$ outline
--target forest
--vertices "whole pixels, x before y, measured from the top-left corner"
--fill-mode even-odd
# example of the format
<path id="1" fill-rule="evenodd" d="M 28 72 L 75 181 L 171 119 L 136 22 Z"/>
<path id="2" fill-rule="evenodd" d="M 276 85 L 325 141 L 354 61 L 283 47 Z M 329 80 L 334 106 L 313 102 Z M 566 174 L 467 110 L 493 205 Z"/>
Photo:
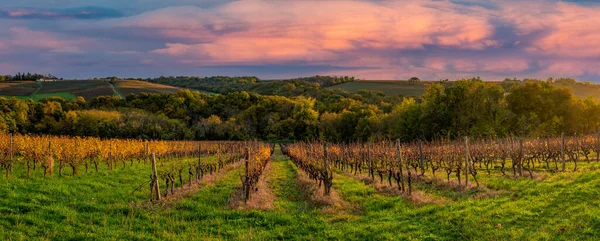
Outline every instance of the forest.
<path id="1" fill-rule="evenodd" d="M 162 93 L 130 95 L 123 99 L 113 96 L 103 96 L 88 100 L 81 97 L 70 101 L 55 96 L 38 102 L 0 97 L 0 130 L 11 133 L 30 134 L 46 134 L 116 138 L 171 140 L 274 140 L 285 141 L 318 139 L 338 143 L 342 142 L 398 139 L 402 141 L 429 140 L 444 138 L 454 139 L 462 136 L 499 138 L 512 136 L 523 137 L 547 137 L 565 135 L 583 135 L 597 132 L 600 125 L 600 104 L 591 98 L 581 99 L 573 95 L 572 91 L 565 87 L 557 87 L 551 83 L 561 80 L 509 80 L 500 85 L 477 78 L 437 82 L 428 87 L 422 98 L 387 96 L 379 92 L 363 91 L 353 94 L 338 89 L 324 88 L 335 84 L 353 81 L 355 77 L 338 77 L 317 76 L 281 81 L 260 81 L 254 77 L 217 77 L 203 78 L 163 77 L 148 81 L 191 87 L 209 83 L 223 93 L 209 94 L 191 90 L 182 90 L 173 94 Z"/>

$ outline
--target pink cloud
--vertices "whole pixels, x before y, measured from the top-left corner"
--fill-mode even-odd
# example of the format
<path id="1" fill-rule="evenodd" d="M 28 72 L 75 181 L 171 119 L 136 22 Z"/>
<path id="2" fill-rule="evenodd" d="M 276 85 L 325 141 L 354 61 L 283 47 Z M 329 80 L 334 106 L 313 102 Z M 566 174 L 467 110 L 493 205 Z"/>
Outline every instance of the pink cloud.
<path id="1" fill-rule="evenodd" d="M 365 49 L 423 49 L 425 45 L 435 44 L 442 47 L 466 49 L 479 49 L 498 45 L 490 38 L 493 28 L 484 18 L 477 16 L 473 17 L 424 5 L 420 3 L 400 2 L 386 2 L 382 4 L 352 1 L 328 1 L 324 2 L 302 1 L 285 2 L 277 1 L 237 1 L 220 7 L 209 13 L 205 10 L 193 7 L 183 7 L 163 9 L 130 18 L 117 26 L 138 27 L 154 31 L 167 37 L 177 37 L 192 41 L 202 39 L 211 41 L 200 43 L 168 43 L 165 48 L 154 50 L 153 53 L 181 57 L 185 56 L 185 62 L 201 64 L 209 62 L 213 64 L 248 63 L 266 63 L 292 61 L 315 61 L 315 64 L 344 61 L 340 54 Z M 437 3 L 438 7 L 449 7 L 449 3 Z M 219 29 L 231 29 L 231 31 L 219 33 Z M 196 55 L 199 61 L 189 61 Z"/>
<path id="2" fill-rule="evenodd" d="M 479 7 L 460 6 L 449 2 L 381 2 L 331 1 L 319 3 L 319 8 L 314 8 L 316 2 L 306 1 L 283 2 L 275 1 L 239 1 L 223 5 L 212 11 L 190 8 L 163 9 L 140 17 L 133 17 L 128 26 L 136 26 L 148 29 L 158 28 L 158 33 L 177 37 L 191 41 L 201 39 L 210 41 L 198 43 L 168 43 L 164 48 L 156 49 L 152 53 L 170 56 L 182 63 L 191 65 L 268 64 L 302 61 L 313 64 L 325 64 L 348 67 L 368 67 L 377 68 L 379 73 L 373 70 L 363 70 L 359 74 L 369 73 L 380 78 L 402 75 L 419 74 L 414 70 L 440 72 L 427 75 L 443 75 L 442 71 L 456 71 L 463 74 L 488 75 L 496 78 L 503 73 L 508 75 L 529 70 L 530 56 L 520 54 L 510 57 L 481 56 L 472 58 L 435 56 L 427 57 L 421 65 L 409 56 L 398 55 L 393 57 L 379 55 L 380 51 L 400 50 L 423 50 L 429 45 L 444 49 L 483 51 L 500 48 L 505 44 L 521 45 L 521 39 L 505 42 L 495 36 L 495 26 L 490 22 L 494 18 L 503 18 L 514 23 L 517 36 L 523 38 L 536 31 L 545 31 L 549 33 L 530 40 L 524 51 L 537 55 L 587 56 L 598 55 L 599 45 L 589 45 L 600 40 L 600 32 L 591 30 L 599 26 L 594 7 L 590 9 L 574 4 L 556 3 L 524 2 L 519 4 L 499 4 L 500 10 L 490 10 Z M 549 69 L 539 70 L 539 74 L 556 72 L 557 65 L 547 65 Z M 523 12 L 529 10 L 540 13 L 534 17 Z M 218 32 L 225 28 L 233 31 Z M 579 73 L 590 73 L 585 71 L 573 70 Z M 173 19 L 166 23 L 164 19 Z M 172 18 L 176 13 L 183 13 Z M 471 14 L 462 14 L 467 11 Z"/>
<path id="3" fill-rule="evenodd" d="M 519 33 L 521 36 L 529 34 L 536 31 L 544 31 L 547 33 L 538 38 L 533 40 L 532 45 L 525 49 L 529 52 L 541 55 L 554 55 L 578 57 L 591 57 L 600 55 L 600 35 L 600 16 L 598 13 L 600 10 L 600 6 L 596 5 L 590 6 L 583 6 L 575 3 L 557 2 L 525 2 L 518 5 L 504 5 L 503 14 L 506 14 L 508 19 L 515 22 Z"/>
<path id="4" fill-rule="evenodd" d="M 550 75 L 548 76 L 566 76 L 568 77 L 584 75 L 600 75 L 600 69 L 598 63 L 593 61 L 579 60 L 567 60 L 565 61 L 549 61 L 545 63 L 548 64 L 547 70 Z"/>

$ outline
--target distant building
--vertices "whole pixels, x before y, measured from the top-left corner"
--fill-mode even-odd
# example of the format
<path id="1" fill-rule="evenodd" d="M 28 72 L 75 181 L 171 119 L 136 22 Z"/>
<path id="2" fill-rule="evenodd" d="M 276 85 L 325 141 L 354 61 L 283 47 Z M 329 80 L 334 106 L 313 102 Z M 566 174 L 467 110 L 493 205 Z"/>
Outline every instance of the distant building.
<path id="1" fill-rule="evenodd" d="M 56 79 L 45 78 L 41 78 L 36 80 L 38 82 L 54 82 L 58 80 Z"/>

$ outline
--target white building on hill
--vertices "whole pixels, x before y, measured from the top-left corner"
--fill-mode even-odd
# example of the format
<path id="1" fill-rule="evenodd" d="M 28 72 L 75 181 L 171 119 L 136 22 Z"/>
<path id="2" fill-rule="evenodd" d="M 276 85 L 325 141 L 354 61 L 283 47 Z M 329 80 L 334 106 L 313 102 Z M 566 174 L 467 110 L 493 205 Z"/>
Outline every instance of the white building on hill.
<path id="1" fill-rule="evenodd" d="M 36 80 L 38 82 L 54 82 L 58 80 L 56 79 L 49 79 L 45 78 L 41 78 Z"/>

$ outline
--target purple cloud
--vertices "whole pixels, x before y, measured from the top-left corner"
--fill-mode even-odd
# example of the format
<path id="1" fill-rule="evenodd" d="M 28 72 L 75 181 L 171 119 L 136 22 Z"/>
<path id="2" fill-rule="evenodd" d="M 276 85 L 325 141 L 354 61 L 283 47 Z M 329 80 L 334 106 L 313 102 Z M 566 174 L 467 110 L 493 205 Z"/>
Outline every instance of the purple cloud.
<path id="1" fill-rule="evenodd" d="M 79 7 L 81 8 L 58 9 L 27 8 L 6 8 L 0 9 L 0 18 L 34 20 L 58 20 L 87 19 L 98 19 L 122 17 L 123 13 L 115 9 L 99 7 Z"/>

